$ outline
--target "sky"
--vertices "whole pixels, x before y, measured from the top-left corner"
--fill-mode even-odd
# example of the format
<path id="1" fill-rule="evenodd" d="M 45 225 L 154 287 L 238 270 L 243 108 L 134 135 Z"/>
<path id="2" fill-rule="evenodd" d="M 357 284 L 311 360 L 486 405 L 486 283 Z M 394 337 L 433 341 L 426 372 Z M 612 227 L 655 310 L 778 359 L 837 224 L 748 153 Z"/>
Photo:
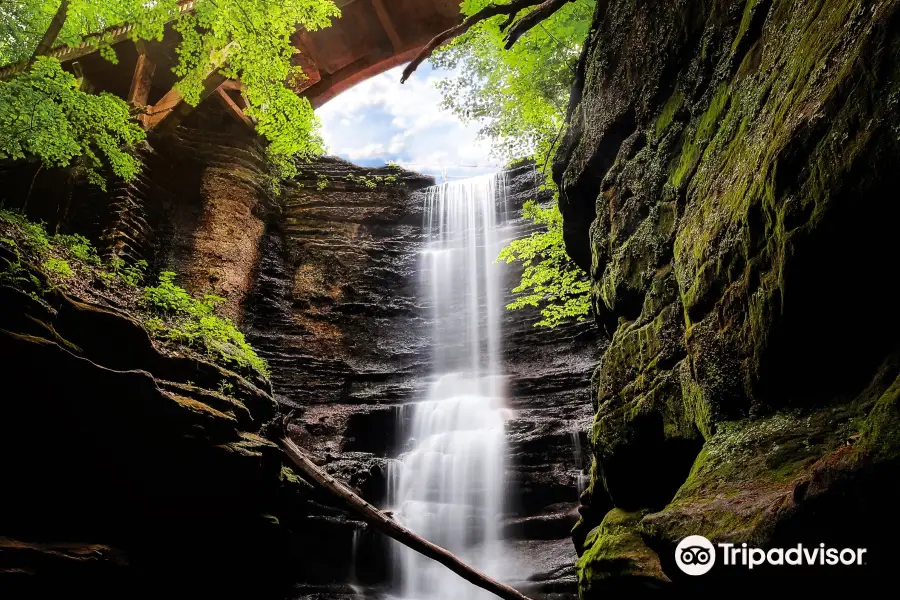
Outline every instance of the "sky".
<path id="1" fill-rule="evenodd" d="M 330 154 L 339 156 L 361 166 L 382 166 L 391 160 L 411 170 L 436 176 L 440 183 L 443 168 L 449 178 L 469 177 L 497 171 L 501 162 L 489 156 L 489 142 L 477 139 L 478 123 L 463 124 L 456 116 L 440 107 L 441 95 L 434 84 L 449 72 L 434 69 L 426 61 L 404 85 L 399 84 L 403 67 L 399 67 L 367 80 L 341 94 L 317 110 L 322 122 L 322 133 Z"/>

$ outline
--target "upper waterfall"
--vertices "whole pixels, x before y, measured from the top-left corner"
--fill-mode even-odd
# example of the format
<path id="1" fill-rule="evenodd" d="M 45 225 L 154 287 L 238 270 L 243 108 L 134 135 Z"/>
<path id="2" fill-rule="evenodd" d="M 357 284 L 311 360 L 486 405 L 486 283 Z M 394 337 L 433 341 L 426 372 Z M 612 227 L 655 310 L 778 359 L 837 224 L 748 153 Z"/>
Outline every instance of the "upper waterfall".
<path id="1" fill-rule="evenodd" d="M 504 488 L 507 450 L 504 426 L 507 411 L 501 359 L 501 331 L 502 291 L 494 262 L 502 242 L 499 232 L 505 210 L 505 175 L 497 174 L 444 184 L 427 190 L 424 227 L 430 239 L 422 258 L 422 290 L 433 310 L 435 355 L 432 382 L 426 396 L 410 406 L 409 449 L 394 466 L 390 486 L 396 516 L 404 525 L 489 574 L 497 573 L 503 553 L 500 526 L 504 505 Z M 401 547 L 397 551 L 403 597 L 454 600 L 479 597 L 484 593 L 434 562 Z"/>

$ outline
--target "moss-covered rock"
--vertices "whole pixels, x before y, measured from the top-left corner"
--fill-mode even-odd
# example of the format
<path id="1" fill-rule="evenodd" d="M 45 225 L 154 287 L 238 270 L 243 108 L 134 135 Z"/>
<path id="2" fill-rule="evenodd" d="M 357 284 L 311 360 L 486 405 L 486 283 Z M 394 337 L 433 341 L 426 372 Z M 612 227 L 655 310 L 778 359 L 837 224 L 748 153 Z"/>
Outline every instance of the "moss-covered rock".
<path id="1" fill-rule="evenodd" d="M 588 533 L 581 556 L 576 563 L 576 567 L 582 600 L 597 598 L 614 591 L 644 591 L 663 588 L 669 581 L 661 569 L 657 555 L 643 542 L 637 527 L 644 513 L 639 511 L 630 513 L 614 508 L 604 518 L 601 524 Z"/>
<path id="2" fill-rule="evenodd" d="M 900 315 L 889 299 L 896 252 L 892 243 L 900 208 L 893 200 L 900 178 L 900 2 L 894 0 L 712 0 L 654 3 L 613 0 L 601 2 L 582 59 L 583 71 L 574 91 L 569 127 L 554 166 L 570 255 L 591 272 L 593 301 L 601 324 L 613 327 L 610 344 L 594 376 L 594 452 L 597 462 L 593 496 L 628 511 L 649 510 L 638 528 L 672 577 L 671 549 L 681 536 L 692 533 L 765 545 L 804 538 L 828 521 L 834 539 L 853 542 L 853 528 L 833 525 L 836 516 L 861 504 L 898 495 L 885 474 L 896 468 L 897 431 L 894 357 L 900 337 Z M 586 506 L 575 538 L 598 525 L 599 514 Z M 893 516 L 876 524 L 871 527 L 897 529 Z"/>
<path id="3" fill-rule="evenodd" d="M 46 272 L 6 246 L 0 246 L 0 258 L 18 266 L 17 279 L 0 280 L 0 354 L 4 371 L 0 423 L 0 471 L 3 475 L 4 507 L 0 520 L 0 597 L 51 597 L 88 590 L 97 597 L 151 597 L 175 588 L 187 595 L 282 597 L 314 553 L 309 523 L 329 511 L 308 484 L 284 467 L 277 440 L 283 431 L 268 381 L 253 372 L 243 375 L 219 366 L 190 348 L 156 344 L 140 323 L 142 315 L 107 287 L 90 285 L 90 271 L 75 265 L 63 290 Z"/>

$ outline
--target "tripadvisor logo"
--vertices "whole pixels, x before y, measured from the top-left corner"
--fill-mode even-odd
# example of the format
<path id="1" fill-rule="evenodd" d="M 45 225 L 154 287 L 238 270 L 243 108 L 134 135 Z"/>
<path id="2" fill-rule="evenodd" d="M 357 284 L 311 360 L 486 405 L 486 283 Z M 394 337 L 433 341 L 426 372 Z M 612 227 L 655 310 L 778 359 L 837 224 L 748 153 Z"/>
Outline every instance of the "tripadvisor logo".
<path id="1" fill-rule="evenodd" d="M 714 546 L 709 540 L 702 536 L 697 535 L 693 535 L 685 538 L 679 543 L 676 549 L 675 556 L 677 566 L 685 573 L 689 575 L 702 575 L 708 572 L 714 566 L 716 559 L 716 552 Z"/>
<path id="2" fill-rule="evenodd" d="M 789 566 L 813 565 L 828 566 L 860 566 L 865 564 L 864 556 L 868 549 L 860 548 L 839 548 L 826 547 L 824 543 L 809 548 L 802 544 L 789 548 L 773 548 L 766 551 L 760 548 L 750 547 L 745 543 L 738 545 L 731 543 L 717 543 L 718 551 L 721 557 L 721 564 L 725 566 L 737 566 L 752 569 L 760 565 Z M 677 546 L 675 552 L 676 564 L 682 572 L 693 576 L 702 575 L 710 571 L 716 562 L 717 550 L 711 542 L 703 536 L 694 535 L 684 538 Z"/>

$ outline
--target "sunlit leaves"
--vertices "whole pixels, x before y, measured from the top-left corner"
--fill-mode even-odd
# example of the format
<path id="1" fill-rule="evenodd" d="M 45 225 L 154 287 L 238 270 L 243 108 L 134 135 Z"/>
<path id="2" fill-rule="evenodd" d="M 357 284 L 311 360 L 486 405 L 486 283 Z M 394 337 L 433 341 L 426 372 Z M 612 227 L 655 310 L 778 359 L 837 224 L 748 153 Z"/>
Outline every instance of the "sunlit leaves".
<path id="1" fill-rule="evenodd" d="M 523 264 L 524 270 L 520 284 L 512 291 L 519 295 L 506 308 L 512 310 L 528 307 L 540 307 L 543 318 L 535 326 L 554 327 L 567 320 L 573 319 L 580 320 L 586 319 L 590 312 L 589 290 L 590 284 L 585 273 L 571 262 L 564 249 L 562 217 L 556 205 L 544 209 L 532 200 L 523 206 L 523 216 L 547 229 L 516 240 L 501 251 L 498 260 L 509 263 L 517 261 Z"/>
<path id="2" fill-rule="evenodd" d="M 271 141 L 270 154 L 284 156 L 320 154 L 323 148 L 318 131 L 318 121 L 308 100 L 297 95 L 286 84 L 305 77 L 301 69 L 290 62 L 296 50 L 290 39 L 300 24 L 309 32 L 329 26 L 332 18 L 339 16 L 340 12 L 331 0 L 282 0 L 278 2 L 267 0 L 199 0 L 194 13 L 183 15 L 176 26 L 184 38 L 178 50 L 180 61 L 175 72 L 182 78 L 178 88 L 190 103 L 197 103 L 206 76 L 213 70 L 216 54 L 228 47 L 227 66 L 222 70 L 227 76 L 242 81 L 249 104 L 246 113 L 258 120 L 257 131 Z"/>
<path id="3" fill-rule="evenodd" d="M 454 70 L 456 74 L 438 85 L 444 97 L 444 105 L 464 120 L 480 122 L 482 137 L 490 140 L 494 154 L 507 160 L 529 157 L 545 160 L 560 131 L 580 49 L 588 31 L 595 2 L 591 0 L 580 0 L 566 5 L 552 16 L 527 33 L 508 51 L 504 49 L 504 35 L 499 28 L 505 17 L 498 17 L 479 24 L 436 53 L 431 61 L 437 66 Z M 466 0 L 462 5 L 463 12 L 470 16 L 494 0 Z"/>
<path id="4" fill-rule="evenodd" d="M 41 57 L 35 63 L 32 69 L 0 84 L 0 159 L 37 158 L 49 166 L 69 166 L 79 157 L 78 165 L 92 182 L 103 185 L 100 169 L 107 166 L 118 176 L 128 180 L 137 174 L 140 164 L 126 149 L 144 138 L 144 132 L 129 115 L 127 105 L 117 97 L 107 94 L 92 95 L 80 91 L 78 82 L 74 76 L 64 71 L 55 59 Z"/>
<path id="5" fill-rule="evenodd" d="M 332 0 L 196 0 L 192 11 L 182 13 L 176 0 L 70 0 L 66 21 L 56 44 L 76 45 L 85 42 L 97 46 L 105 59 L 116 62 L 111 34 L 103 30 L 128 22 L 133 40 L 162 40 L 165 24 L 174 21 L 182 40 L 177 49 L 179 60 L 174 70 L 179 79 L 177 86 L 189 104 L 199 104 L 205 78 L 216 70 L 242 82 L 248 103 L 247 114 L 257 120 L 257 131 L 270 142 L 269 153 L 279 165 L 290 165 L 290 157 L 314 155 L 324 151 L 317 120 L 309 101 L 295 94 L 288 85 L 305 77 L 299 67 L 291 65 L 295 50 L 290 39 L 300 26 L 311 32 L 329 25 L 340 13 Z M 11 137 L 0 141 L 10 157 L 37 156 L 53 164 L 69 164 L 77 148 L 84 152 L 92 179 L 103 157 L 118 175 L 133 176 L 132 166 L 109 146 L 117 140 L 127 144 L 127 109 L 122 102 L 115 106 L 112 97 L 98 96 L 101 100 L 89 101 L 79 92 L 41 103 L 28 140 L 20 139 L 22 134 L 13 128 L 3 133 Z M 0 65 L 30 58 L 60 4 L 59 0 L 5 0 L 0 8 Z M 114 131 L 120 134 L 78 143 L 64 135 L 54 140 L 53 129 L 38 133 L 36 128 L 60 123 L 59 118 L 73 117 L 89 107 L 96 122 L 95 131 Z M 34 74 L 16 76 L 17 84 L 4 93 L 11 95 L 13 89 L 37 85 Z M 76 101 L 80 107 L 50 106 L 54 101 Z M 2 107 L 10 120 L 19 104 Z M 77 131 L 80 125 L 69 123 L 69 128 Z"/>
<path id="6" fill-rule="evenodd" d="M 125 23 L 133 24 L 131 34 L 135 39 L 162 39 L 165 24 L 178 14 L 177 0 L 70 0 L 66 21 L 57 40 L 57 44 L 78 45 L 84 41 L 102 48 L 107 47 L 111 39 L 101 33 L 109 27 Z M 30 58 L 60 5 L 60 0 L 4 0 L 0 8 L 0 65 Z M 111 56 L 111 50 L 104 50 L 106 55 Z"/>
<path id="7" fill-rule="evenodd" d="M 437 53 L 433 59 L 434 65 L 454 70 L 454 76 L 439 84 L 445 106 L 464 120 L 481 123 L 481 137 L 490 140 L 494 154 L 509 161 L 531 157 L 542 170 L 560 137 L 580 49 L 589 29 L 595 0 L 579 0 L 568 4 L 522 37 L 510 50 L 504 50 L 504 34 L 499 30 L 505 16 L 481 23 Z M 586 318 L 590 312 L 588 276 L 570 260 L 564 248 L 561 214 L 555 204 L 550 208 L 542 208 L 534 202 L 525 204 L 525 216 L 541 226 L 541 230 L 512 243 L 502 251 L 498 260 L 523 263 L 524 271 L 519 285 L 512 291 L 519 295 L 506 308 L 540 307 L 543 318 L 537 326 L 554 327 L 567 320 Z M 464 0 L 461 11 L 471 15 L 496 0 Z M 554 187 L 546 171 L 547 187 Z"/>

